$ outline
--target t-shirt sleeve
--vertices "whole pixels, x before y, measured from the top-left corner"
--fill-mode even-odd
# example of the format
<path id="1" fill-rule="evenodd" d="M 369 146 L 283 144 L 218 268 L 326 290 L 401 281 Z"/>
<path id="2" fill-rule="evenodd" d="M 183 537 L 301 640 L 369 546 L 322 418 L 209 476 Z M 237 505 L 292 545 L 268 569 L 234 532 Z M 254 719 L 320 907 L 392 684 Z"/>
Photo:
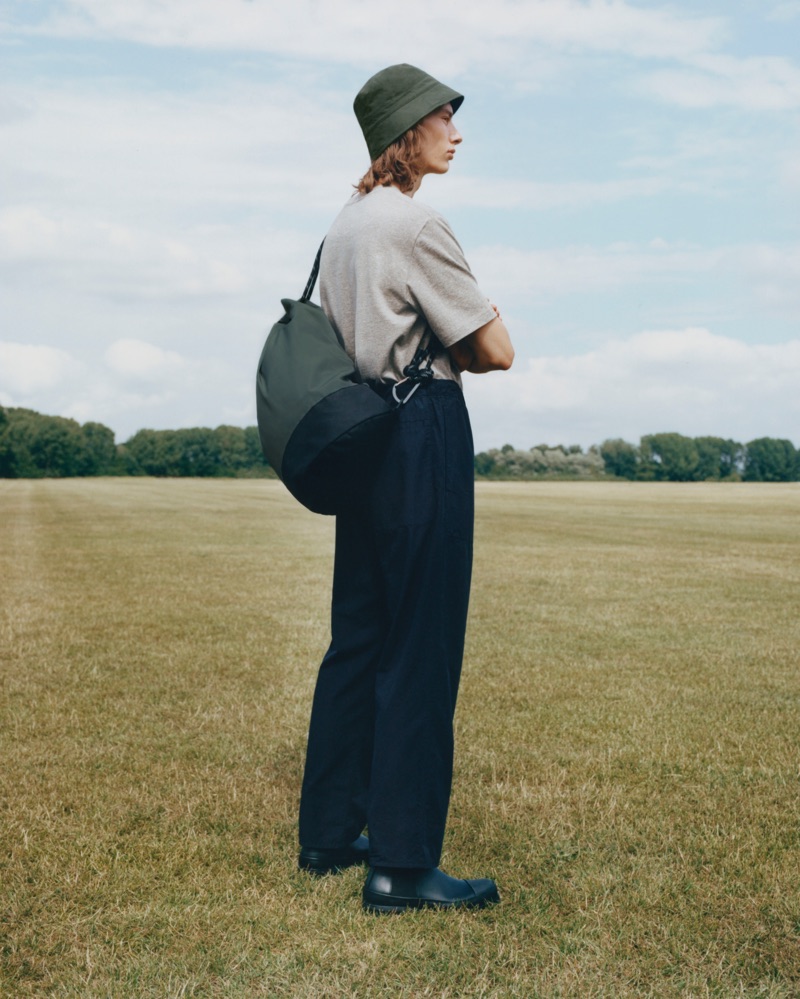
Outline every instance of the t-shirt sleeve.
<path id="1" fill-rule="evenodd" d="M 420 231 L 415 243 L 408 276 L 408 292 L 414 304 L 425 317 L 429 325 L 443 346 L 449 347 L 495 318 L 495 313 L 487 299 L 481 292 L 465 258 L 463 251 L 446 221 L 438 216 L 428 220 Z"/>

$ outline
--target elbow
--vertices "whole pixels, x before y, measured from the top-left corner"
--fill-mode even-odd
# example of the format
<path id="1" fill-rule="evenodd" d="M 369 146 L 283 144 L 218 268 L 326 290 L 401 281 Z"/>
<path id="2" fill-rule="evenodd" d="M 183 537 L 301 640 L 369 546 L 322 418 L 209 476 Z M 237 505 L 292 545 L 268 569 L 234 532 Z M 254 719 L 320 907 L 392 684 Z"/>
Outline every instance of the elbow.
<path id="1" fill-rule="evenodd" d="M 515 353 L 512 346 L 509 344 L 500 350 L 496 350 L 490 360 L 490 365 L 493 370 L 505 371 L 510 369 L 514 361 Z"/>
<path id="2" fill-rule="evenodd" d="M 515 351 L 510 345 L 506 351 L 505 351 L 501 360 L 498 366 L 499 370 L 509 370 L 512 366 L 515 356 Z"/>
<path id="3" fill-rule="evenodd" d="M 491 369 L 503 371 L 510 369 L 514 361 L 515 353 L 512 342 L 507 330 L 499 318 L 494 321 L 496 335 L 491 338 L 487 344 Z"/>

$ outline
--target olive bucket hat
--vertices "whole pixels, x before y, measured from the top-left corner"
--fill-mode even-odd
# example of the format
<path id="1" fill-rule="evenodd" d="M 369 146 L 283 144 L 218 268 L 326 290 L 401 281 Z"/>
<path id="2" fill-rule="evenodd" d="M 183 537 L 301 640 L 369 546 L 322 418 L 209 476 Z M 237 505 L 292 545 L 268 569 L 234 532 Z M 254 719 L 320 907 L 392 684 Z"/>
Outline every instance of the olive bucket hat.
<path id="1" fill-rule="evenodd" d="M 380 71 L 369 79 L 356 96 L 354 103 L 354 109 L 368 147 L 370 157 L 373 161 L 410 128 L 433 111 L 445 104 L 450 103 L 455 113 L 465 98 L 418 68 L 408 64 L 397 64 Z"/>

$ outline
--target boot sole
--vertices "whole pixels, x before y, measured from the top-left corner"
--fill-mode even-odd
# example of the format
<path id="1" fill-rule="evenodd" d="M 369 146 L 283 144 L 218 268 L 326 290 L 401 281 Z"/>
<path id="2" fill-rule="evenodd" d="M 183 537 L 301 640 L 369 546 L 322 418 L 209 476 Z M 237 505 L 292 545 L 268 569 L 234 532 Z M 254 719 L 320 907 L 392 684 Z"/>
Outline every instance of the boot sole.
<path id="1" fill-rule="evenodd" d="M 397 914 L 412 910 L 429 909 L 448 909 L 452 908 L 473 909 L 481 909 L 500 903 L 499 893 L 493 895 L 480 897 L 471 899 L 444 901 L 421 899 L 409 899 L 401 903 L 390 904 L 374 902 L 363 899 L 362 904 L 364 911 L 378 915 Z"/>

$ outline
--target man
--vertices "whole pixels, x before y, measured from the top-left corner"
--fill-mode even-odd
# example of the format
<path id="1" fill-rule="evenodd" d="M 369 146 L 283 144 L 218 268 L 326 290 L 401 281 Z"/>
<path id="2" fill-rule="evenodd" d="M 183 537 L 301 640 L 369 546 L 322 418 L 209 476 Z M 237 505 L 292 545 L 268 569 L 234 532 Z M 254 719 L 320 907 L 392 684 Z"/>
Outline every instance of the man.
<path id="1" fill-rule="evenodd" d="M 370 860 L 362 901 L 368 912 L 396 912 L 419 907 L 481 907 L 500 899 L 491 879 L 460 880 L 438 870 L 451 786 L 454 714 L 462 660 L 472 562 L 473 498 L 473 444 L 460 382 L 460 371 L 479 373 L 510 368 L 514 356 L 509 335 L 497 311 L 480 292 L 451 228 L 437 212 L 413 200 L 425 175 L 446 173 L 462 139 L 452 120 L 464 97 L 415 67 L 402 63 L 375 74 L 357 95 L 354 106 L 373 162 L 327 235 L 320 270 L 321 303 L 363 378 L 385 397 L 410 395 L 409 377 L 427 356 L 431 374 L 399 410 L 391 440 L 363 500 L 337 518 L 330 646 L 320 668 L 313 705 L 300 810 L 300 867 L 320 874 Z"/>

